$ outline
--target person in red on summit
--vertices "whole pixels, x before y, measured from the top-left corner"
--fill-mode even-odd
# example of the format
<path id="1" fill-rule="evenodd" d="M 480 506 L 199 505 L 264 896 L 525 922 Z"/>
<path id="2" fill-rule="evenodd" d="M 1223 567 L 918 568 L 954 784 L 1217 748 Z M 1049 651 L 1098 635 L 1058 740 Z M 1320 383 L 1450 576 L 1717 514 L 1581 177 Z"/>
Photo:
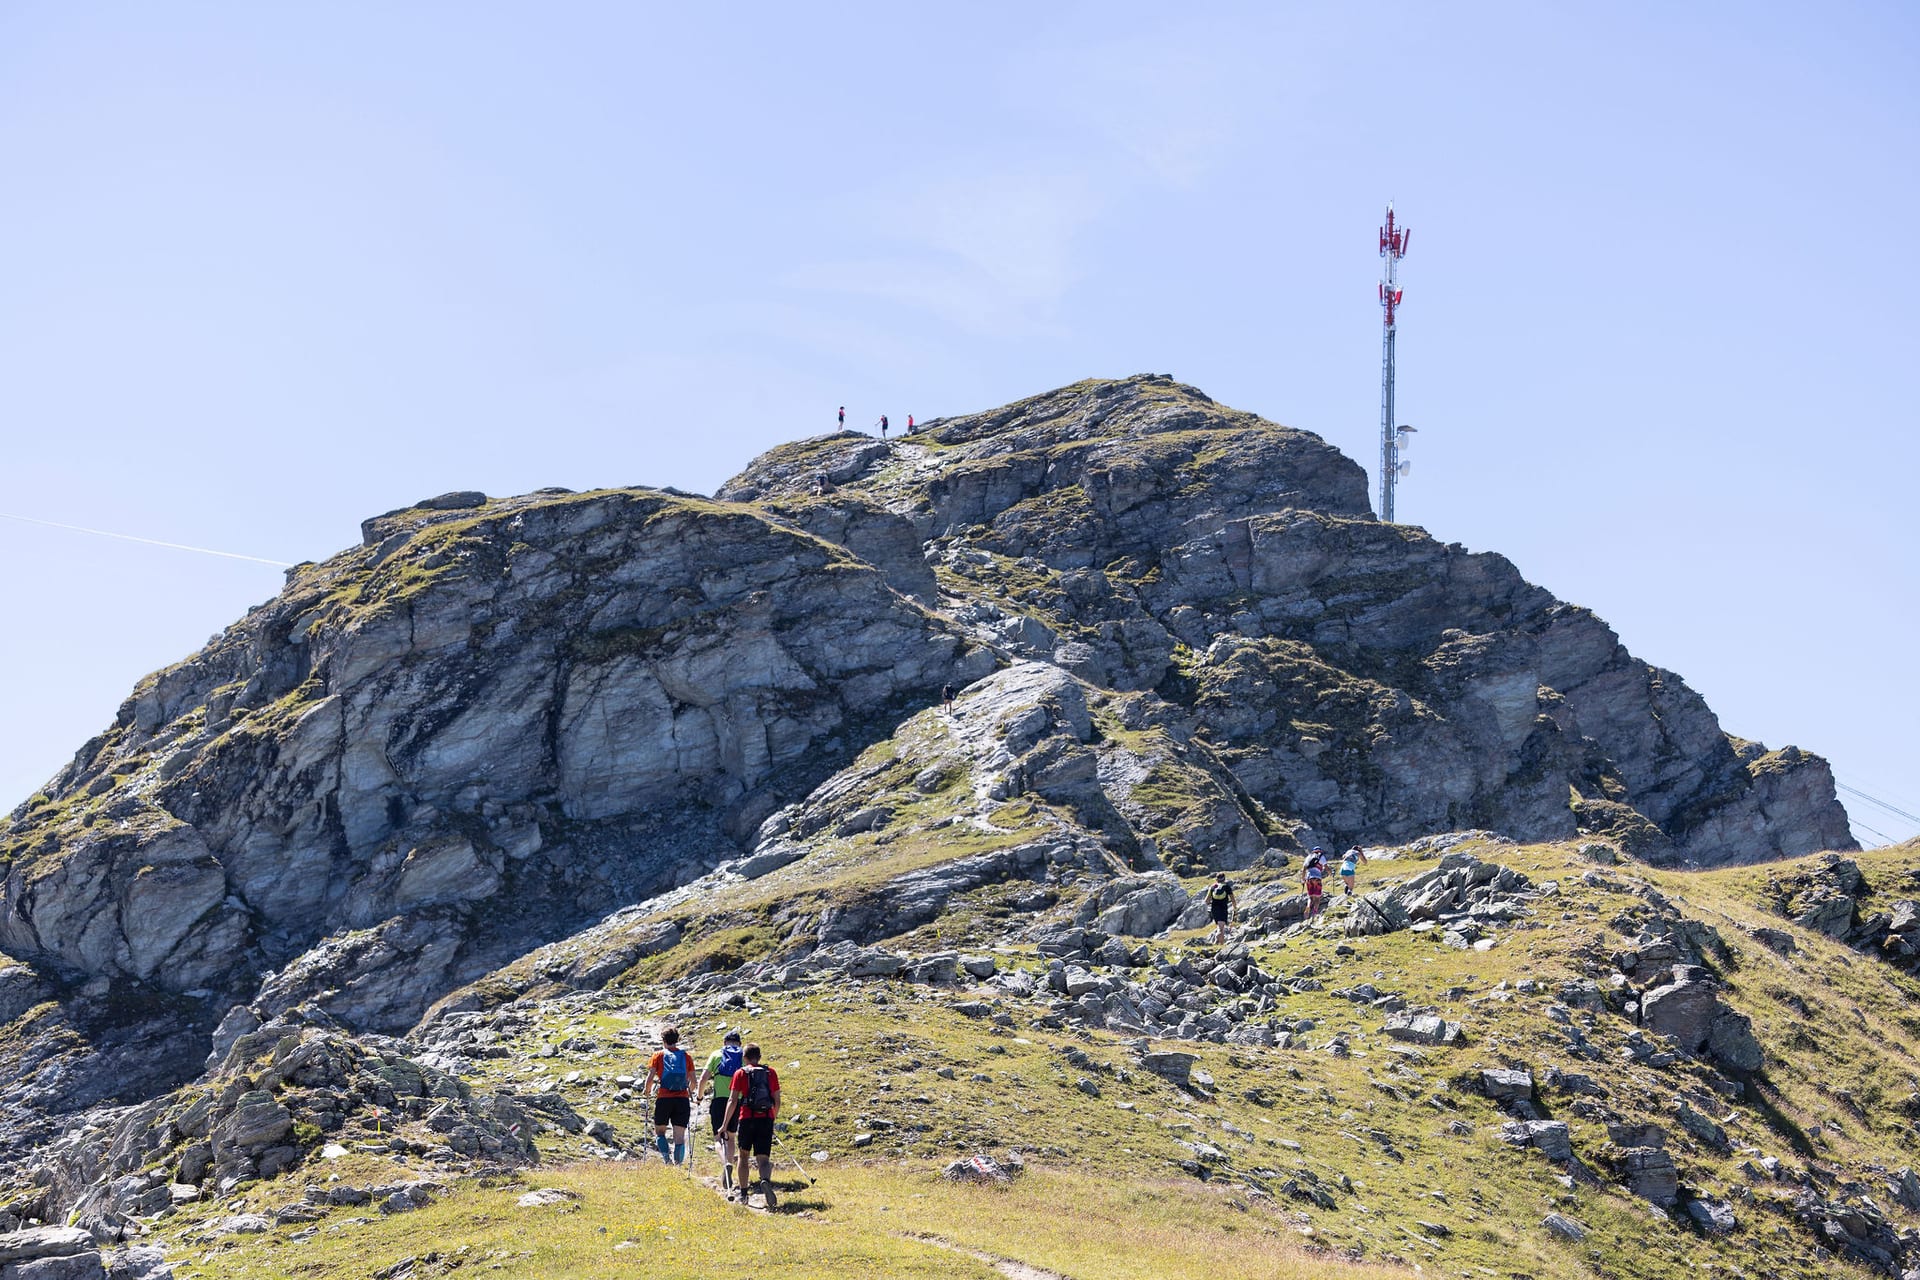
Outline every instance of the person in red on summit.
<path id="1" fill-rule="evenodd" d="M 777 1074 L 772 1068 L 760 1065 L 761 1049 L 757 1043 L 750 1043 L 742 1050 L 743 1065 L 733 1076 L 728 1107 L 723 1127 L 730 1127 L 738 1116 L 738 1149 L 735 1188 L 741 1202 L 746 1203 L 751 1189 L 747 1179 L 749 1154 L 757 1158 L 764 1204 L 768 1210 L 777 1207 L 771 1175 L 771 1151 L 779 1105 L 780 1086 Z"/>

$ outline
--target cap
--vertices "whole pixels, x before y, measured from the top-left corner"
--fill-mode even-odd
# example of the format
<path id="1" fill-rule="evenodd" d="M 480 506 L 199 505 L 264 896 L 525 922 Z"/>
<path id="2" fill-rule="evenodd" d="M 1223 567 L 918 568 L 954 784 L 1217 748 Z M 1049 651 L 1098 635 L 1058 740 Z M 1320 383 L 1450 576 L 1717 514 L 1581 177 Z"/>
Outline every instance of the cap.
<path id="1" fill-rule="evenodd" d="M 743 1039 L 740 1032 L 736 1030 L 728 1030 L 723 1037 L 723 1042 L 739 1042 Z"/>

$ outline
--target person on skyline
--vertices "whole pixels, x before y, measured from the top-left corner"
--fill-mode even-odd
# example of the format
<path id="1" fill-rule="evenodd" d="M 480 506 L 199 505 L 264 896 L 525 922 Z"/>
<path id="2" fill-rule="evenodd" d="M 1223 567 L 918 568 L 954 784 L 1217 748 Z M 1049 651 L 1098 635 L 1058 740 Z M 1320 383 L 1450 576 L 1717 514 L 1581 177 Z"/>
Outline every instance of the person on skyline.
<path id="1" fill-rule="evenodd" d="M 878 420 L 878 424 L 883 440 L 887 438 L 889 427 L 889 420 L 887 416 L 883 414 Z"/>
<path id="2" fill-rule="evenodd" d="M 844 431 L 845 423 L 845 407 L 843 405 L 838 408 L 837 423 L 837 428 Z"/>

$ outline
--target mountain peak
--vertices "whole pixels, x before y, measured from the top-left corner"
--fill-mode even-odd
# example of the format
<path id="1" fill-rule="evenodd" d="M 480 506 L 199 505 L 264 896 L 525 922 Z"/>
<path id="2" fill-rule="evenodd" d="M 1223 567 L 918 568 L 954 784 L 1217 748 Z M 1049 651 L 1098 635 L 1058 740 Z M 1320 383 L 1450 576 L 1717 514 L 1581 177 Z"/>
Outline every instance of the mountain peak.
<path id="1" fill-rule="evenodd" d="M 1414 932 L 1419 911 L 1467 949 L 1518 915 L 1540 920 L 1552 891 L 1490 858 L 1520 842 L 1583 842 L 1650 867 L 1743 864 L 1851 845 L 1825 761 L 1732 738 L 1681 678 L 1632 656 L 1600 618 L 1525 580 L 1510 562 L 1372 518 L 1363 470 L 1317 437 L 1232 409 L 1162 375 L 1085 382 L 885 439 L 843 432 L 770 449 L 711 498 L 652 489 L 445 495 L 367 520 L 358 546 L 291 572 L 285 589 L 192 657 L 141 682 L 114 723 L 0 830 L 0 947 L 21 963 L 0 970 L 0 1067 L 22 1082 L 0 1120 L 0 1165 L 32 1183 L 19 1218 L 83 1210 L 105 1223 L 141 1199 L 106 1152 L 165 1151 L 171 1178 L 212 1188 L 298 1166 L 320 1134 L 380 1123 L 337 1097 L 396 1071 L 473 1149 L 512 1162 L 533 1158 L 523 1102 L 473 1094 L 486 1079 L 467 1037 L 609 983 L 649 1000 L 733 999 L 735 970 L 767 988 L 884 974 L 935 987 L 996 972 L 958 944 L 1040 965 L 994 990 L 1051 1001 L 1052 960 L 1127 970 L 1152 962 L 1183 977 L 1145 1005 L 1124 979 L 1059 977 L 1062 1002 L 1036 1025 L 1279 1050 L 1277 957 L 1178 962 L 1121 936 L 1174 944 L 1206 916 L 1193 879 L 1230 871 L 1258 890 L 1243 947 L 1302 944 L 1292 870 L 1306 848 L 1368 845 L 1383 862 L 1431 860 L 1469 840 L 1487 861 L 1440 860 L 1343 925 L 1357 939 Z M 1685 932 L 1673 1003 L 1726 1070 L 1751 1071 L 1751 1038 L 1696 969 L 1713 949 Z M 1248 993 L 1249 1006 L 1190 1018 L 1203 989 Z M 1672 918 L 1645 911 L 1632 927 L 1682 937 Z M 132 1120 L 89 1108 L 142 1102 Z M 1647 976 L 1669 952 L 1644 941 Z M 229 1134 L 199 1151 L 193 1127 Z"/>

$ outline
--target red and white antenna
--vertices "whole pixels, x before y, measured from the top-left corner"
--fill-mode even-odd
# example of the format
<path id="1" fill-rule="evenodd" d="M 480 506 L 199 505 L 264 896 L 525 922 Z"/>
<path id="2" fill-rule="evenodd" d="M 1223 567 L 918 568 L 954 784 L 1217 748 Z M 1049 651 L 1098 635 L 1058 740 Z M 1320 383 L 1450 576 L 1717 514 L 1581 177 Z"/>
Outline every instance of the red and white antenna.
<path id="1" fill-rule="evenodd" d="M 1385 274 L 1377 289 L 1384 319 L 1381 435 L 1380 518 L 1388 523 L 1395 520 L 1395 481 L 1410 470 L 1410 464 L 1400 460 L 1415 428 L 1395 423 L 1395 355 L 1397 311 L 1404 294 L 1397 281 L 1397 263 L 1406 253 L 1410 235 L 1407 229 L 1398 225 L 1391 201 L 1379 234 L 1379 252 L 1386 263 Z"/>

